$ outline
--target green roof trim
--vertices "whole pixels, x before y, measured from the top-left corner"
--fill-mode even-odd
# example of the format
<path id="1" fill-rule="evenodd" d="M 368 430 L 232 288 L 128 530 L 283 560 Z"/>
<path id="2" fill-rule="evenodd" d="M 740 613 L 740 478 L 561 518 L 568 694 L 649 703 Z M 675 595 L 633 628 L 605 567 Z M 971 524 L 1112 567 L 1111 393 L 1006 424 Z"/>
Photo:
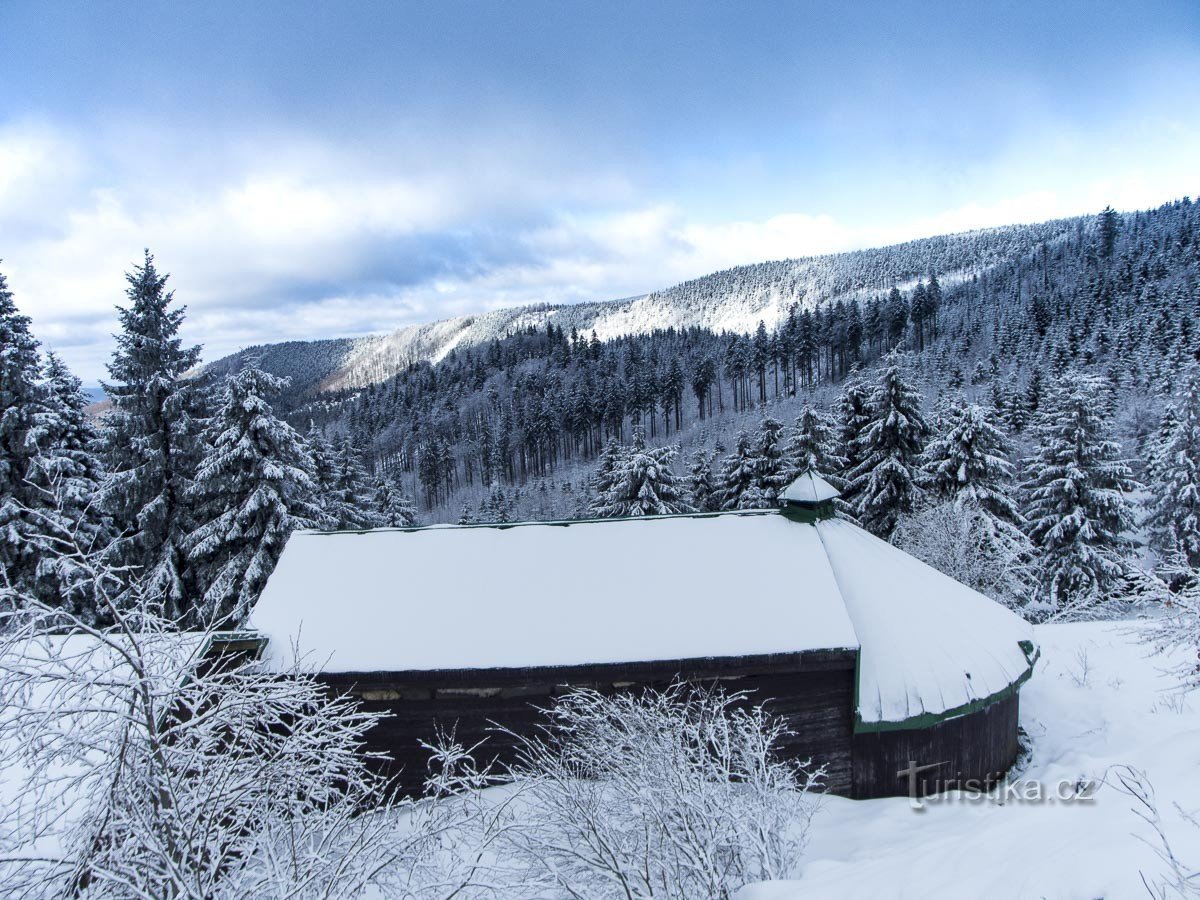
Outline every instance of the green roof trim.
<path id="1" fill-rule="evenodd" d="M 566 527 L 574 525 L 622 522 L 649 522 L 676 519 L 707 519 L 728 516 L 747 516 L 779 514 L 781 510 L 775 507 L 764 509 L 725 510 L 714 512 L 700 512 L 642 516 L 511 522 L 507 523 L 472 523 L 464 525 L 445 523 L 436 523 L 403 527 L 386 527 L 359 529 L 326 530 L 301 528 L 298 532 L 317 535 L 362 534 L 381 532 L 416 532 L 446 530 L 481 529 L 507 530 L 511 528 L 549 526 Z"/>
<path id="2" fill-rule="evenodd" d="M 833 499 L 813 504 L 803 504 L 795 502 L 784 502 L 780 510 L 781 514 L 791 521 L 811 524 L 817 521 L 835 518 L 836 512 Z"/>
<path id="3" fill-rule="evenodd" d="M 942 722 L 979 712 L 995 703 L 1017 694 L 1020 688 L 1032 675 L 1034 667 L 1040 656 L 1040 649 L 1030 641 L 1020 641 L 1019 645 L 1028 660 L 1028 667 L 1017 679 L 1003 689 L 985 697 L 976 699 L 940 713 L 925 713 L 897 721 L 866 722 L 861 719 L 858 700 L 858 670 L 862 667 L 856 667 L 855 706 L 854 733 L 872 733 L 929 728 Z"/>

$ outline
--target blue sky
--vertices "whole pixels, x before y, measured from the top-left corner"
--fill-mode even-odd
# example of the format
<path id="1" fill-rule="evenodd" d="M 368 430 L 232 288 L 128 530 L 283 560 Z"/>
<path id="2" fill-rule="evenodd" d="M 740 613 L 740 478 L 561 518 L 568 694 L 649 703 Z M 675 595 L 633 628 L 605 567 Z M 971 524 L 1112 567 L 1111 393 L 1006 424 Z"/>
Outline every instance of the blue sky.
<path id="1" fill-rule="evenodd" d="M 872 245 L 929 234 L 1117 207 L 1137 209 L 1200 190 L 1200 6 L 1197 2 L 944 4 L 662 3 L 43 3 L 0 1 L 0 256 L 20 305 L 35 319 L 35 331 L 91 382 L 102 374 L 127 266 L 150 246 L 190 310 L 188 333 L 211 357 L 253 342 L 364 333 L 513 303 L 625 297 L 734 264 Z"/>

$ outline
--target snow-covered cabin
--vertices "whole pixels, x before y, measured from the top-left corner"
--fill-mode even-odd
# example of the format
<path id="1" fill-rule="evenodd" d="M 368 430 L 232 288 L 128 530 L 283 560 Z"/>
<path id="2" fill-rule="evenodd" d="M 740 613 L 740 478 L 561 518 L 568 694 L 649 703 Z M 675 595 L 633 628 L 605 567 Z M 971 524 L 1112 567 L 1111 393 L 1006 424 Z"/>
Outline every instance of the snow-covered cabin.
<path id="1" fill-rule="evenodd" d="M 491 722 L 519 733 L 536 725 L 542 708 L 567 684 L 619 689 L 686 679 L 745 692 L 791 723 L 783 751 L 827 765 L 830 789 L 856 798 L 906 793 L 908 763 L 939 765 L 920 776 L 925 788 L 997 776 L 1009 767 L 1017 754 L 1018 688 L 1030 676 L 1036 655 L 1032 629 L 1019 616 L 832 513 L 836 490 L 815 473 L 803 475 L 781 495 L 781 510 L 494 526 L 447 526 L 293 535 L 251 616 L 250 626 L 266 638 L 264 661 L 282 671 L 296 665 L 317 669 L 331 685 L 358 695 L 367 707 L 392 713 L 372 734 L 373 749 L 388 751 L 416 788 L 426 768 L 419 741 L 452 724 L 467 746 L 484 737 L 499 756 L 511 749 Z"/>

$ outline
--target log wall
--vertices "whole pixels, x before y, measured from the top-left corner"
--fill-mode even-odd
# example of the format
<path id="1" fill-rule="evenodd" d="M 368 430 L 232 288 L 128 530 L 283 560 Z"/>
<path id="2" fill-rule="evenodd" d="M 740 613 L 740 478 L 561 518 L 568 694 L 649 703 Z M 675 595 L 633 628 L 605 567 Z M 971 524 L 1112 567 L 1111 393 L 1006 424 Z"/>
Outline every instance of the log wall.
<path id="1" fill-rule="evenodd" d="M 496 727 L 529 736 L 545 720 L 540 711 L 570 687 L 588 687 L 607 692 L 668 685 L 677 677 L 697 684 L 720 685 L 730 692 L 747 692 L 749 704 L 763 703 L 769 712 L 785 719 L 793 732 L 778 747 L 791 758 L 808 759 L 827 768 L 826 786 L 832 793 L 861 799 L 909 794 L 909 764 L 935 766 L 916 775 L 919 795 L 962 785 L 963 780 L 986 782 L 1000 777 L 1016 760 L 1019 701 L 1016 693 L 979 711 L 926 728 L 854 733 L 856 650 L 825 650 L 767 656 L 546 668 L 326 674 L 321 677 L 332 689 L 357 696 L 366 710 L 388 714 L 368 735 L 368 750 L 387 754 L 392 761 L 384 766 L 406 792 L 419 793 L 424 782 L 429 755 L 420 742 L 435 740 L 439 730 L 454 730 L 457 740 L 467 748 L 483 741 L 476 761 L 512 761 L 516 739 Z"/>
<path id="2" fill-rule="evenodd" d="M 915 794 L 922 796 L 954 788 L 984 789 L 994 783 L 1011 767 L 1018 754 L 1019 695 L 1014 691 L 1010 696 L 974 713 L 947 720 L 927 728 L 856 733 L 853 742 L 853 798 L 860 799 L 888 796 L 909 796 L 912 785 L 909 778 L 915 778 Z M 912 765 L 930 767 L 912 777 L 908 773 Z"/>
<path id="3" fill-rule="evenodd" d="M 333 689 L 360 697 L 364 709 L 388 714 L 369 734 L 368 750 L 387 753 L 394 761 L 386 767 L 407 793 L 419 792 L 426 774 L 429 755 L 420 742 L 433 740 L 439 729 L 455 729 L 457 740 L 466 747 L 485 740 L 476 761 L 513 760 L 515 738 L 496 729 L 497 724 L 519 735 L 529 735 L 545 719 L 539 711 L 570 686 L 610 691 L 667 686 L 677 677 L 698 684 L 718 684 L 731 692 L 747 692 L 749 704 L 763 703 L 772 714 L 785 718 L 795 733 L 782 741 L 780 750 L 790 756 L 826 766 L 828 789 L 843 795 L 851 793 L 851 758 L 856 650 L 824 650 L 800 653 L 736 658 L 682 660 L 551 668 L 455 670 L 413 672 L 325 674 L 321 677 Z"/>

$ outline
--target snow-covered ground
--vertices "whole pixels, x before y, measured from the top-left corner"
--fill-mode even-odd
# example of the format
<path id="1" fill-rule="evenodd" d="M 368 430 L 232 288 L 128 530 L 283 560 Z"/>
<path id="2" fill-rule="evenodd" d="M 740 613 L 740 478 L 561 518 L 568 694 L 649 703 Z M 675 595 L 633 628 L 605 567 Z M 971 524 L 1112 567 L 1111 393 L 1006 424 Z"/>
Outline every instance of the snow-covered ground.
<path id="1" fill-rule="evenodd" d="M 1157 834 L 1133 812 L 1134 799 L 1106 782 L 1100 786 L 1091 802 L 967 801 L 958 793 L 927 801 L 916 811 L 907 799 L 853 801 L 830 796 L 812 823 L 811 840 L 793 881 L 758 884 L 741 889 L 737 900 L 798 900 L 804 898 L 1077 898 L 1081 899 L 1149 897 L 1141 876 L 1152 882 L 1166 874 L 1164 864 L 1155 854 Z M 1016 779 L 1027 796 L 1035 783 L 1052 795 L 1061 783 L 1091 778 L 1113 782 L 1111 766 L 1130 765 L 1145 771 L 1154 788 L 1167 835 L 1178 858 L 1200 868 L 1200 828 L 1187 822 L 1175 805 L 1194 815 L 1200 812 L 1200 694 L 1181 700 L 1166 669 L 1170 659 L 1150 656 L 1136 637 L 1136 623 L 1080 623 L 1040 626 L 1037 630 L 1043 656 L 1034 676 L 1021 693 L 1021 722 L 1033 746 Z"/>

